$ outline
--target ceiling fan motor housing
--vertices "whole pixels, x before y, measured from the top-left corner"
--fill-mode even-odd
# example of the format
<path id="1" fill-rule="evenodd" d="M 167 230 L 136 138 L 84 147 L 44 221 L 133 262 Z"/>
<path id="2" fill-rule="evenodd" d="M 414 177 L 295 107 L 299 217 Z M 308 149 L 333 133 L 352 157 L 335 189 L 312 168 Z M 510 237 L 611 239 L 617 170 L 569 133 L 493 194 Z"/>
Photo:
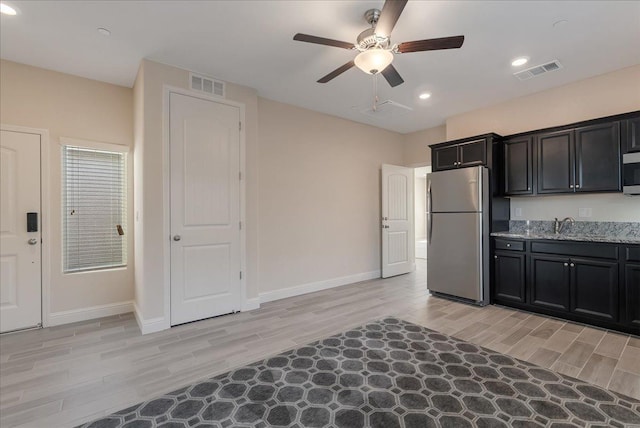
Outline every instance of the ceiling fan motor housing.
<path id="1" fill-rule="evenodd" d="M 387 37 L 381 37 L 375 34 L 375 28 L 369 28 L 360 33 L 357 38 L 357 48 L 362 51 L 368 50 L 368 49 L 376 47 L 387 49 L 390 45 L 390 39 Z"/>

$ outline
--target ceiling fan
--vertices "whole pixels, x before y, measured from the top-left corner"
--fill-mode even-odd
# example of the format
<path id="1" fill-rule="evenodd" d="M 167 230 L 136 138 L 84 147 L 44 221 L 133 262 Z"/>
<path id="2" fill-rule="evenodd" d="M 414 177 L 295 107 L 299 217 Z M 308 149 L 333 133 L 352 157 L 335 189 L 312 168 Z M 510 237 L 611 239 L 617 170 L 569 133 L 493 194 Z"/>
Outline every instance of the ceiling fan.
<path id="1" fill-rule="evenodd" d="M 356 44 L 299 33 L 294 36 L 293 40 L 360 51 L 356 58 L 341 66 L 318 80 L 318 83 L 326 83 L 355 66 L 366 73 L 374 75 L 380 73 L 393 88 L 405 82 L 392 64 L 394 54 L 460 48 L 464 41 L 464 35 L 404 42 L 396 45 L 391 44 L 390 35 L 408 0 L 386 0 L 381 11 L 377 9 L 367 10 L 364 15 L 365 19 L 372 26 L 358 35 Z"/>

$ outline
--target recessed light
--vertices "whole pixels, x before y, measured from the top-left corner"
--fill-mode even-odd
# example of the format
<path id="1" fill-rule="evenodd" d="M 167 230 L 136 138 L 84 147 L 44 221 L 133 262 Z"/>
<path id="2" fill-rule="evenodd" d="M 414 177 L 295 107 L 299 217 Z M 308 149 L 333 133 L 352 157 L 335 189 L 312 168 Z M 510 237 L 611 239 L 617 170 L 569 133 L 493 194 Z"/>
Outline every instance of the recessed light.
<path id="1" fill-rule="evenodd" d="M 419 97 L 421 100 L 425 100 L 431 97 L 431 94 L 426 92 L 421 94 L 420 93 Z"/>
<path id="2" fill-rule="evenodd" d="M 105 28 L 99 27 L 101 28 L 97 28 L 98 33 L 104 36 L 109 36 L 111 35 L 111 31 Z"/>
<path id="3" fill-rule="evenodd" d="M 0 3 L 0 13 L 4 14 L 5 15 L 15 16 L 17 13 L 17 11 L 15 9 L 8 5 L 4 3 Z"/>
<path id="4" fill-rule="evenodd" d="M 529 59 L 526 57 L 521 57 L 513 60 L 511 64 L 512 66 L 517 67 L 521 66 L 527 63 Z"/>

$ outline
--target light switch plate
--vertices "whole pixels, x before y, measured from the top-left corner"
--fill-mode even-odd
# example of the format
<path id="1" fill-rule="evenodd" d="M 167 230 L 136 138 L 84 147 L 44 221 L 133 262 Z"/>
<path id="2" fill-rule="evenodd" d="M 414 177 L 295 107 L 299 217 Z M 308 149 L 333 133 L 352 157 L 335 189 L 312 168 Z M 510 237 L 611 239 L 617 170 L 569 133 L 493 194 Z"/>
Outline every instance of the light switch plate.
<path id="1" fill-rule="evenodd" d="M 592 217 L 592 208 L 579 208 L 579 217 L 585 218 Z"/>

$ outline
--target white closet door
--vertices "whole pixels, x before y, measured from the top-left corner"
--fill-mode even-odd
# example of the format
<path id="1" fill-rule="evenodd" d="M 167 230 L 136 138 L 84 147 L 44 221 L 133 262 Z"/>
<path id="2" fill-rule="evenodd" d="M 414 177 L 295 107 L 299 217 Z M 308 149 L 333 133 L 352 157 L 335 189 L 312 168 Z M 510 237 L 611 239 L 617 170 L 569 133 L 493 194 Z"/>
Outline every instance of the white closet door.
<path id="1" fill-rule="evenodd" d="M 413 271 L 415 245 L 414 230 L 414 169 L 392 165 L 382 165 L 382 277 L 385 278 Z"/>
<path id="2" fill-rule="evenodd" d="M 240 186 L 239 178 L 240 154 L 240 111 L 236 107 L 171 92 L 170 98 L 171 208 L 171 324 L 175 325 L 240 310 L 241 304 L 240 267 Z"/>

